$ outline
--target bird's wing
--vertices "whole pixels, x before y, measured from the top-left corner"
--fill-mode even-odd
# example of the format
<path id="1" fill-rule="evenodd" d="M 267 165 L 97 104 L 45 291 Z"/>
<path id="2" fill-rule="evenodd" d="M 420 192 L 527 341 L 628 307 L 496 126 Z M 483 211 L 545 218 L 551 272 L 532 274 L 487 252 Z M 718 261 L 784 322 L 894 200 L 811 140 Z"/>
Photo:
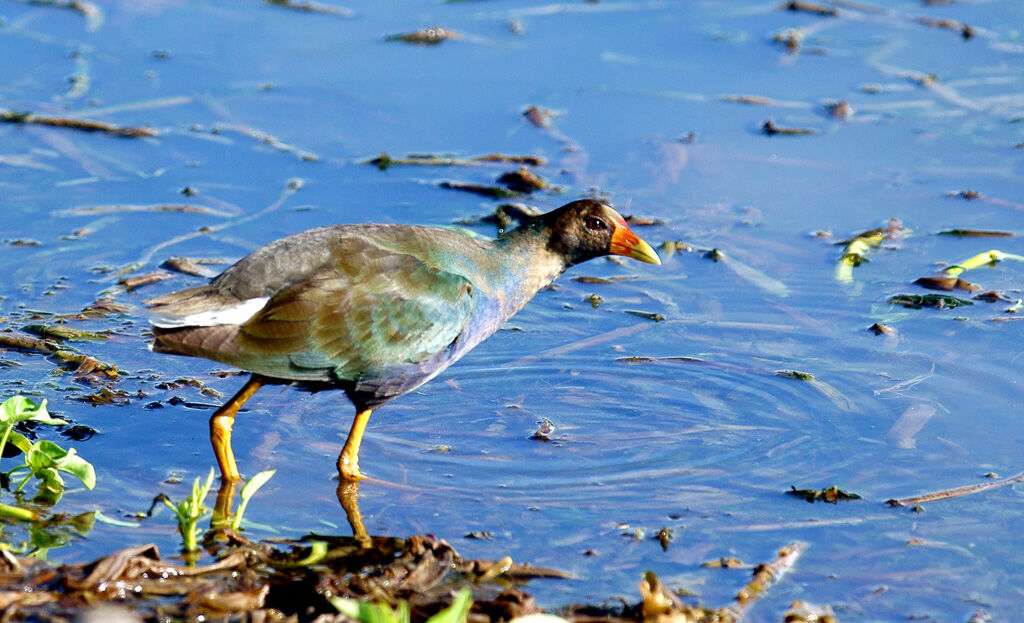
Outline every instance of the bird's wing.
<path id="1" fill-rule="evenodd" d="M 474 287 L 466 278 L 422 259 L 415 254 L 384 249 L 365 237 L 348 237 L 335 244 L 327 264 L 271 297 L 265 306 L 240 327 L 238 342 L 243 350 L 266 356 L 268 361 L 284 362 L 301 369 L 331 369 L 338 379 L 353 380 L 393 366 L 420 362 L 436 356 L 450 346 L 465 328 L 473 310 Z"/>

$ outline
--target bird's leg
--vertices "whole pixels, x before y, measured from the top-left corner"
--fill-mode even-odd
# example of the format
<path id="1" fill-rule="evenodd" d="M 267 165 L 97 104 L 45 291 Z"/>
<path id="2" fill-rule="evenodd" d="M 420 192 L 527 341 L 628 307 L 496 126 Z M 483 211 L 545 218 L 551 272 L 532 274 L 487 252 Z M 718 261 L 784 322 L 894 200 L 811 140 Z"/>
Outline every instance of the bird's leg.
<path id="1" fill-rule="evenodd" d="M 337 467 L 341 481 L 357 481 L 362 477 L 358 465 L 358 454 L 364 432 L 372 411 L 371 409 L 364 409 L 356 414 L 346 442 L 339 456 L 337 463 Z"/>
<path id="2" fill-rule="evenodd" d="M 363 523 L 361 513 L 358 504 L 358 495 L 359 485 L 358 481 L 348 481 L 342 480 L 335 491 L 339 501 L 346 514 L 348 521 L 353 532 L 353 536 L 360 545 L 365 548 L 372 548 L 372 540 Z"/>
<path id="3" fill-rule="evenodd" d="M 264 384 L 256 375 L 252 375 L 247 382 L 236 394 L 214 413 L 209 422 L 211 443 L 220 469 L 222 479 L 235 481 L 241 479 L 231 446 L 231 435 L 234 418 L 241 406 Z"/>

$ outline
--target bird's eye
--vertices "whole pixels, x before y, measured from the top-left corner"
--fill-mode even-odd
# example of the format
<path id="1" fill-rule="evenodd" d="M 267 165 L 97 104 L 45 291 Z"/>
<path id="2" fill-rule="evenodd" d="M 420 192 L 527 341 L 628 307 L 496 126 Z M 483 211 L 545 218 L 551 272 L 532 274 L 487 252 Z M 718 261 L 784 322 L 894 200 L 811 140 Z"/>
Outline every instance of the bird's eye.
<path id="1" fill-rule="evenodd" d="M 594 231 L 598 231 L 606 229 L 606 225 L 601 219 L 594 217 L 588 217 L 585 222 L 587 228 Z"/>

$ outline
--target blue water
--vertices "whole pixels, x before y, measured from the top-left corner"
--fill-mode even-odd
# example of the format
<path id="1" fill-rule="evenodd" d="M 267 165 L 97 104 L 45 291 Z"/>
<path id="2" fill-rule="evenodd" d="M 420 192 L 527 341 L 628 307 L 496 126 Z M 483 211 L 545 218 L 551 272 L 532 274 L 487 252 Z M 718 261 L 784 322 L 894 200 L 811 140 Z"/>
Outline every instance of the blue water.
<path id="1" fill-rule="evenodd" d="M 151 354 L 146 350 L 144 298 L 202 281 L 182 275 L 126 294 L 117 279 L 151 271 L 169 256 L 236 259 L 273 238 L 324 224 L 373 221 L 443 225 L 491 212 L 495 202 L 436 186 L 441 179 L 489 184 L 512 166 L 375 168 L 362 162 L 380 153 L 533 154 L 549 160 L 536 171 L 561 189 L 528 200 L 545 210 L 597 189 L 625 212 L 658 220 L 635 230 L 654 245 L 681 239 L 696 250 L 663 257 L 663 267 L 598 260 L 573 269 L 499 332 L 436 380 L 374 413 L 361 453 L 361 510 L 370 533 L 402 536 L 425 531 L 449 539 L 465 557 L 513 559 L 570 570 L 577 579 L 532 582 L 527 588 L 546 608 L 622 595 L 634 602 L 643 570 L 715 607 L 727 604 L 749 573 L 702 568 L 700 562 L 729 555 L 757 564 L 791 541 L 811 545 L 790 573 L 752 609 L 749 621 L 777 621 L 794 598 L 831 606 L 842 621 L 966 620 L 979 609 L 1012 621 L 1022 599 L 1020 541 L 1024 504 L 1018 485 L 926 505 L 923 513 L 887 508 L 884 500 L 1015 475 L 1021 471 L 1020 325 L 1008 309 L 1021 295 L 1021 264 L 1008 261 L 964 276 L 1011 299 L 948 310 L 908 310 L 885 303 L 896 292 L 923 293 L 912 280 L 991 248 L 1024 255 L 1020 238 L 954 238 L 935 234 L 950 227 L 1024 232 L 1024 52 L 1022 4 L 995 0 L 986 3 L 858 5 L 830 18 L 779 10 L 772 2 L 566 2 L 351 3 L 352 19 L 250 3 L 103 2 L 101 22 L 56 8 L 6 2 L 0 13 L 0 108 L 156 128 L 159 137 L 132 140 L 39 126 L 0 125 L 1 268 L 0 315 L 15 330 L 31 321 L 32 312 L 74 313 L 104 294 L 130 307 L 125 314 L 68 324 L 113 333 L 109 341 L 77 347 L 130 373 L 114 386 L 128 393 L 128 404 L 93 407 L 73 399 L 95 391 L 36 354 L 2 354 L 0 393 L 46 397 L 53 412 L 99 431 L 88 441 L 68 442 L 98 468 L 97 490 L 72 489 L 55 510 L 120 515 L 146 509 L 160 491 L 177 498 L 213 464 L 205 421 L 218 400 L 190 388 L 160 390 L 156 384 L 188 375 L 229 396 L 243 381 L 212 375 L 218 364 Z M 255 538 L 350 532 L 335 496 L 334 460 L 347 432 L 352 408 L 340 393 L 306 394 L 275 386 L 261 391 L 237 421 L 234 446 L 243 472 L 278 469 L 246 511 Z M 179 547 L 173 521 L 166 512 L 131 529 L 103 524 L 49 556 L 59 561 L 87 560 L 126 544 L 154 540 L 168 554 Z M 842 239 L 900 218 L 908 233 L 873 249 L 847 285 L 833 279 Z M 783 492 L 835 485 L 863 496 L 859 502 L 810 505 Z M 384 41 L 385 36 L 437 25 L 462 36 L 431 47 Z M 186 204 L 209 207 L 214 213 L 90 211 L 89 206 Z M 920 16 L 958 20 L 976 29 L 972 39 L 915 21 Z M 555 111 L 550 129 L 534 128 L 520 114 L 530 104 Z M 771 36 L 787 28 L 805 29 L 800 52 L 789 52 Z M 759 128 L 765 121 L 819 132 L 808 136 L 765 136 Z M 831 119 L 823 106 L 844 99 L 856 112 L 847 120 Z M 554 422 L 553 443 L 530 440 L 542 417 Z M 274 136 L 288 148 L 276 148 L 240 131 L 244 127 Z M 572 281 L 573 276 L 630 277 L 607 285 Z M 877 321 L 898 329 L 895 337 L 876 336 L 865 329 Z M 731 94 L 769 98 L 767 105 L 724 101 Z M 653 536 L 664 526 L 676 535 L 665 552 Z M 779 369 L 811 373 L 816 383 L 775 375 Z M 662 323 L 627 314 L 627 310 L 661 313 Z M 720 248 L 730 261 L 712 262 L 702 254 Z M 493 540 L 465 540 L 470 531 L 491 531 Z M 978 200 L 947 196 L 965 189 L 982 193 Z M 277 203 L 290 179 L 303 187 Z M 211 408 L 168 404 L 173 395 Z M 604 301 L 596 310 L 585 299 L 596 292 Z"/>

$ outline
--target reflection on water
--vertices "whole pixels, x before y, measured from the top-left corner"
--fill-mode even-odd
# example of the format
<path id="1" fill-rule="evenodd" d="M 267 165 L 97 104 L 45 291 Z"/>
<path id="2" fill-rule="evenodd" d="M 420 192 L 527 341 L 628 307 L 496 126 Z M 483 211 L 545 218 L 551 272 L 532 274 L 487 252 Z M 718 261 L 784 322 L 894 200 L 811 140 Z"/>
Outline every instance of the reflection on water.
<path id="1" fill-rule="evenodd" d="M 792 571 L 748 617 L 773 621 L 796 598 L 833 605 L 842 620 L 894 620 L 914 616 L 966 620 L 980 608 L 1008 620 L 1022 599 L 1015 536 L 1021 529 L 1021 495 L 1011 486 L 926 505 L 921 513 L 884 507 L 885 500 L 1012 476 L 1021 470 L 1019 311 L 1021 266 L 1006 262 L 970 270 L 969 280 L 1008 299 L 949 309 L 907 309 L 886 303 L 894 294 L 923 292 L 913 280 L 991 248 L 1020 255 L 1022 127 L 1021 4 L 1010 2 L 881 5 L 842 3 L 833 17 L 754 3 L 423 3 L 353 4 L 354 19 L 254 5 L 108 3 L 98 21 L 52 7 L 13 2 L 0 6 L 0 56 L 19 61 L 0 64 L 0 109 L 157 129 L 156 137 L 126 138 L 37 124 L 0 124 L 0 186 L 5 218 L 0 237 L 0 313 L 5 331 L 45 322 L 106 334 L 107 340 L 65 345 L 125 372 L 118 380 L 67 372 L 39 353 L 0 351 L 0 389 L 48 399 L 54 414 L 98 432 L 72 445 L 98 468 L 97 490 L 68 492 L 58 507 L 71 515 L 96 509 L 139 527 L 102 523 L 53 553 L 74 562 L 95 558 L 130 540 L 177 548 L 175 525 L 165 516 L 132 520 L 161 491 L 178 500 L 193 477 L 210 469 L 206 419 L 243 380 L 212 373 L 208 363 L 150 355 L 141 300 L 203 280 L 180 273 L 129 292 L 119 280 L 157 272 L 168 257 L 232 261 L 273 238 L 321 225 L 371 221 L 447 225 L 492 212 L 498 200 L 440 187 L 445 180 L 491 186 L 515 164 L 379 167 L 364 163 L 380 153 L 470 157 L 498 153 L 542 156 L 547 163 L 532 168 L 558 190 L 515 199 L 549 209 L 592 191 L 607 193 L 648 242 L 681 241 L 658 269 L 599 260 L 572 270 L 489 340 L 436 380 L 375 413 L 363 444 L 361 467 L 370 476 L 355 493 L 338 489 L 333 466 L 353 414 L 344 396 L 268 387 L 238 415 L 234 446 L 244 470 L 278 469 L 247 510 L 250 537 L 297 537 L 311 531 L 345 534 L 360 516 L 367 535 L 438 533 L 468 556 L 513 559 L 572 571 L 577 580 L 535 581 L 530 590 L 545 607 L 631 594 L 645 569 L 710 603 L 728 603 L 736 585 L 700 563 L 730 555 L 758 562 L 796 540 L 810 544 Z M 899 218 L 905 236 L 866 250 L 848 285 L 834 279 L 845 239 Z M 864 498 L 840 505 L 807 504 L 785 491 L 836 485 Z M 432 47 L 384 40 L 385 36 L 437 25 L 462 35 Z M 936 235 L 951 228 L 1015 233 L 998 240 Z M 776 127 L 813 129 L 816 135 L 764 135 L 769 118 Z M 542 128 L 522 115 L 531 105 L 552 112 Z M 549 442 L 531 438 L 544 418 L 554 425 Z M 664 527 L 675 534 L 665 551 L 655 536 Z M 896 330 L 886 336 L 867 331 L 876 322 Z"/>

